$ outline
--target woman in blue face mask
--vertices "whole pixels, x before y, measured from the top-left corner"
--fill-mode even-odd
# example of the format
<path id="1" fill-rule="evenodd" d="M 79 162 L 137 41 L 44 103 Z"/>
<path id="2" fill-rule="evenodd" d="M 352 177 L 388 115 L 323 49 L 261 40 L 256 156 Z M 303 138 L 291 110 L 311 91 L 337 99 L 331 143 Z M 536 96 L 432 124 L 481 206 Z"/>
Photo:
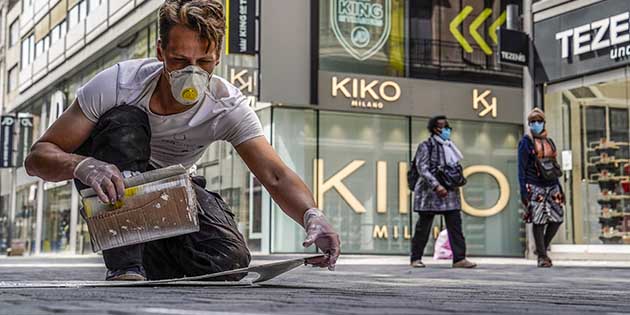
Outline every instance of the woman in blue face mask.
<path id="1" fill-rule="evenodd" d="M 435 215 L 442 215 L 445 219 L 449 239 L 453 255 L 453 268 L 473 268 L 477 265 L 466 259 L 466 244 L 462 229 L 460 186 L 465 184 L 460 164 L 464 156 L 450 139 L 452 130 L 445 116 L 437 116 L 430 119 L 427 128 L 430 133 L 430 137 L 419 145 L 413 161 L 413 166 L 418 174 L 418 178 L 414 184 L 414 209 L 419 215 L 411 245 L 411 266 L 415 268 L 423 268 L 422 257 L 424 250 L 429 238 L 432 225 Z"/>
<path id="2" fill-rule="evenodd" d="M 557 154 L 556 147 L 552 139 L 548 137 L 545 124 L 545 113 L 541 110 L 535 107 L 528 116 L 529 131 L 519 143 L 518 154 L 518 173 L 520 188 L 521 200 L 525 210 L 524 219 L 526 223 L 533 223 L 533 229 L 538 261 L 538 267 L 552 267 L 552 262 L 547 253 L 552 240 L 563 221 L 565 197 L 558 178 L 563 174 L 556 160 Z"/>

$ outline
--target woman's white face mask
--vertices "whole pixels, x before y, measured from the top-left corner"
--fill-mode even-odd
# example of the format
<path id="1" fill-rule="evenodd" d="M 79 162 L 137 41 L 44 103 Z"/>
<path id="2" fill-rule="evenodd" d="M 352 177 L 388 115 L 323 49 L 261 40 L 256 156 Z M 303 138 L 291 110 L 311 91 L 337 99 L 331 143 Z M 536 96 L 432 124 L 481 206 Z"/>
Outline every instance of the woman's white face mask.
<path id="1" fill-rule="evenodd" d="M 197 103 L 204 95 L 208 87 L 211 76 L 210 74 L 201 68 L 195 65 L 190 65 L 183 69 L 173 71 L 169 73 L 166 69 L 166 65 L 163 65 L 171 86 L 171 92 L 175 99 L 181 104 L 191 106 Z"/>

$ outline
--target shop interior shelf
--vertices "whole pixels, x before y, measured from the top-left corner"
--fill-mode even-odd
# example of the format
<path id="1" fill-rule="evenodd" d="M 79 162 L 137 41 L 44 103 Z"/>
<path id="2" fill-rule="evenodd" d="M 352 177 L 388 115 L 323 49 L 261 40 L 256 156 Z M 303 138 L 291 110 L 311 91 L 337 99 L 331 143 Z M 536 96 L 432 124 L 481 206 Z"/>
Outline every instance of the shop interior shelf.
<path id="1" fill-rule="evenodd" d="M 599 222 L 602 226 L 606 227 L 607 226 L 611 227 L 615 227 L 619 226 L 622 222 L 623 221 L 623 217 L 611 217 L 609 218 L 601 217 L 599 218 Z"/>
<path id="2" fill-rule="evenodd" d="M 619 150 L 628 146 L 629 142 L 600 141 L 589 143 L 587 150 L 588 155 L 587 170 L 587 177 L 590 183 L 597 184 L 602 193 L 597 201 L 602 210 L 599 220 L 601 227 L 601 234 L 599 238 L 604 244 L 630 244 L 630 160 L 618 158 L 615 156 L 620 154 Z M 590 156 L 594 152 L 596 156 Z"/>
<path id="3" fill-rule="evenodd" d="M 619 152 L 619 147 L 606 147 L 608 148 L 600 147 L 596 147 L 594 150 L 596 154 L 602 156 L 600 155 L 604 154 L 608 156 L 613 156 L 618 150 Z"/>
<path id="4" fill-rule="evenodd" d="M 622 244 L 623 242 L 623 237 L 621 236 L 613 236 L 609 237 L 601 236 L 598 238 L 605 244 Z"/>

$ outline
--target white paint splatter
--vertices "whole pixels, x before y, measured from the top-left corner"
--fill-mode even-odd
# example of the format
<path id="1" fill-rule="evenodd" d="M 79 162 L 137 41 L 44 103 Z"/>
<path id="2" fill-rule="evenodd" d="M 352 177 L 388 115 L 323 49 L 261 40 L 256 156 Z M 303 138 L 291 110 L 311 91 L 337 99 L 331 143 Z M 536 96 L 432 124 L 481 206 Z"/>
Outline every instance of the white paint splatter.
<path id="1" fill-rule="evenodd" d="M 164 193 L 164 194 L 161 195 L 161 199 L 165 200 L 166 201 L 170 200 L 169 199 L 169 195 Z"/>
<path id="2" fill-rule="evenodd" d="M 117 234 L 117 232 L 111 229 L 109 229 L 110 234 L 113 234 L 111 235 L 116 236 Z"/>
<path id="3" fill-rule="evenodd" d="M 155 208 L 160 209 L 161 208 L 161 204 L 159 203 L 158 202 L 155 206 Z"/>

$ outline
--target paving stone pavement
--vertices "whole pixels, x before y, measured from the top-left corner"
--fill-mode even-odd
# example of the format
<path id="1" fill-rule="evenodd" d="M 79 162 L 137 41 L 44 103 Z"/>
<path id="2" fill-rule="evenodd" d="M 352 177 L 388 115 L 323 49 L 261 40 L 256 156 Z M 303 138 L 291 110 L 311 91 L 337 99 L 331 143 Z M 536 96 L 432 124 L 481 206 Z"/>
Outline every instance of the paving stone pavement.
<path id="1" fill-rule="evenodd" d="M 480 260 L 480 268 L 472 270 L 450 270 L 448 263 L 426 260 L 427 269 L 409 269 L 404 258 L 383 257 L 347 259 L 333 272 L 307 267 L 301 267 L 264 284 L 247 287 L 172 287 L 136 288 L 0 289 L 0 314 L 172 314 L 195 315 L 228 314 L 446 314 L 454 313 L 473 314 L 630 314 L 630 264 L 601 264 L 562 263 L 551 269 L 537 269 L 532 261 L 518 260 Z M 39 258 L 9 259 L 0 259 L 0 281 L 95 280 L 102 280 L 105 271 L 99 258 L 79 259 L 43 259 Z M 256 257 L 257 264 L 290 257 Z"/>

